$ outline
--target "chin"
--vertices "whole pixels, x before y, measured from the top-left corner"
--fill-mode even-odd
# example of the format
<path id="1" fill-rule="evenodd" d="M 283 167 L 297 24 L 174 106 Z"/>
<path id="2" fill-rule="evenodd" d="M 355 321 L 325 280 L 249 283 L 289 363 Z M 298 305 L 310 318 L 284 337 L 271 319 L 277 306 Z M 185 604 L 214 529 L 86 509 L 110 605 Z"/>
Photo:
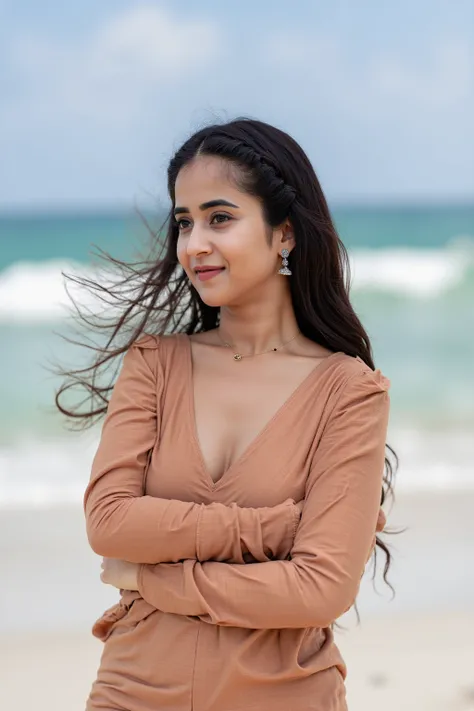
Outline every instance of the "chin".
<path id="1" fill-rule="evenodd" d="M 211 307 L 217 307 L 236 306 L 245 301 L 245 299 L 241 291 L 238 293 L 226 288 L 215 289 L 213 288 L 208 290 L 204 289 L 198 292 L 201 299 L 205 304 Z"/>
<path id="2" fill-rule="evenodd" d="M 228 305 L 228 299 L 223 294 L 213 293 L 200 293 L 199 295 L 201 299 L 207 306 L 214 307 L 219 307 Z"/>

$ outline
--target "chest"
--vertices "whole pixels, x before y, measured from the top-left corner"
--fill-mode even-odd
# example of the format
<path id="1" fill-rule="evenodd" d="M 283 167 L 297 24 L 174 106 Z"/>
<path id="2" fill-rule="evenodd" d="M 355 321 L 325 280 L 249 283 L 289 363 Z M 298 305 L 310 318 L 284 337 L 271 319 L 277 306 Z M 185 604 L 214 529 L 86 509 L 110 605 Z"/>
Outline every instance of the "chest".
<path id="1" fill-rule="evenodd" d="M 210 374 L 205 366 L 195 368 L 192 389 L 192 401 L 191 414 L 196 440 L 199 446 L 204 465 L 211 479 L 216 482 L 232 467 L 258 444 L 265 434 L 280 420 L 287 419 L 283 430 L 290 427 L 291 419 L 291 405 L 296 396 L 301 377 L 282 379 L 281 374 L 269 373 L 257 375 L 248 370 L 244 371 L 238 364 L 230 375 L 226 372 Z"/>
<path id="2" fill-rule="evenodd" d="M 160 437 L 152 456 L 146 483 L 147 494 L 158 496 L 205 503 L 216 501 L 253 507 L 274 505 L 289 497 L 299 500 L 302 496 L 322 422 L 328 395 L 327 383 L 316 372 L 319 363 L 310 357 L 291 369 L 283 359 L 277 369 L 245 368 L 243 362 L 224 365 L 208 358 L 192 360 L 186 350 L 180 349 L 181 358 L 174 358 L 165 377 L 166 384 L 161 403 Z"/>

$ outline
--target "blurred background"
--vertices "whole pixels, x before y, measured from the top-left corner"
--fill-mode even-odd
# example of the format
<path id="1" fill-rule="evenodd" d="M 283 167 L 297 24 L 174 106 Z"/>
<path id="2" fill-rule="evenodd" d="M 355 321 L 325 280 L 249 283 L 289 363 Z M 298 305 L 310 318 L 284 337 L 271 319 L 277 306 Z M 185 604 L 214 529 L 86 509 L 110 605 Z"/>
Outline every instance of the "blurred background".
<path id="1" fill-rule="evenodd" d="M 391 416 L 388 441 L 400 457 L 395 505 L 386 509 L 390 525 L 408 528 L 398 536 L 385 536 L 395 558 L 389 577 L 397 592 L 394 599 L 379 574 L 384 560 L 379 556 L 375 590 L 368 569 L 358 601 L 361 626 L 349 612 L 337 637 L 349 668 L 347 683 L 350 711 L 373 709 L 474 709 L 474 566 L 474 32 L 474 4 L 468 0 L 399 2 L 248 2 L 128 2 L 120 0 L 71 4 L 0 1 L 0 373 L 0 548 L 4 582 L 0 587 L 0 706 L 11 709 L 82 709 L 98 663 L 100 643 L 89 635 L 92 623 L 118 596 L 99 581 L 100 560 L 88 549 L 80 506 L 99 432 L 70 433 L 52 405 L 57 379 L 46 369 L 51 359 L 79 366 L 87 355 L 58 336 L 69 331 L 68 303 L 62 272 L 86 274 L 96 271 L 93 244 L 119 257 L 132 257 L 148 236 L 134 208 L 138 207 L 157 225 L 167 206 L 165 176 L 168 159 L 191 132 L 209 123 L 246 115 L 276 124 L 301 143 L 314 165 L 351 258 L 353 304 L 371 336 L 376 364 L 391 380 Z"/>

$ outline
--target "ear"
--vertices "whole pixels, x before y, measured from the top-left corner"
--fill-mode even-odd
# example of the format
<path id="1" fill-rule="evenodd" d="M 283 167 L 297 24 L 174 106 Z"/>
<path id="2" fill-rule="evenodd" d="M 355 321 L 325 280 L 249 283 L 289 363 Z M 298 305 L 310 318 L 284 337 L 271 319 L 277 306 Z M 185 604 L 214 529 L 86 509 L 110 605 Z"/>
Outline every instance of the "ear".
<path id="1" fill-rule="evenodd" d="M 280 234 L 279 238 L 278 247 L 280 253 L 282 249 L 287 249 L 291 252 L 295 245 L 295 241 L 293 228 L 289 220 L 287 220 L 280 226 Z"/>

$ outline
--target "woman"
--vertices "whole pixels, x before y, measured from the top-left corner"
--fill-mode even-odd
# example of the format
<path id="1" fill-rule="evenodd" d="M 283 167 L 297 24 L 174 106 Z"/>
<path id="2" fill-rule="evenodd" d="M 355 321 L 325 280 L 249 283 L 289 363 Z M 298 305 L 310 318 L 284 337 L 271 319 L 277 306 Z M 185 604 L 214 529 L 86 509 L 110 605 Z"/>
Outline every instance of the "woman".
<path id="1" fill-rule="evenodd" d="M 89 544 L 103 559 L 101 580 L 121 590 L 121 599 L 96 622 L 92 632 L 105 642 L 100 665 L 86 709 L 210 711 L 329 711 L 346 709 L 346 666 L 333 639 L 333 622 L 354 604 L 366 563 L 377 543 L 391 563 L 387 547 L 375 535 L 386 523 L 381 505 L 392 488 L 392 466 L 384 456 L 389 410 L 389 380 L 373 364 L 369 339 L 350 303 L 345 277 L 348 260 L 312 166 L 300 146 L 283 131 L 259 121 L 244 118 L 199 130 L 177 151 L 168 168 L 168 187 L 172 205 L 163 256 L 132 268 L 116 290 L 107 290 L 124 309 L 92 369 L 90 382 L 77 370 L 57 394 L 58 405 L 67 415 L 89 419 L 107 413 L 84 500 Z M 59 396 L 79 379 L 100 402 L 85 414 L 60 406 Z M 124 352 L 124 360 L 113 390 L 95 385 L 98 367 Z M 112 346 L 112 339 L 139 315 L 126 344 Z M 135 285 L 125 307 L 123 286 Z"/>

